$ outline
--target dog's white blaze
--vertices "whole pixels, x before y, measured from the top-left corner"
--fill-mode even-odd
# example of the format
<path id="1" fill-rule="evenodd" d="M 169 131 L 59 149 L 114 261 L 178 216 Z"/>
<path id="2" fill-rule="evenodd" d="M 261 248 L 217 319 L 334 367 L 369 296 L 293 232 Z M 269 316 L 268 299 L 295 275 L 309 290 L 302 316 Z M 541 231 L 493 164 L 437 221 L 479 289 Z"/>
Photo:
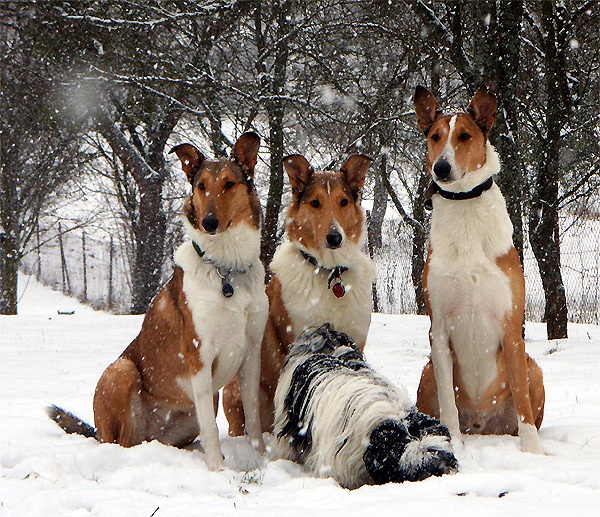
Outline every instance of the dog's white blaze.
<path id="1" fill-rule="evenodd" d="M 512 247 L 512 227 L 504 199 L 498 187 L 495 183 L 491 189 L 483 193 L 480 197 L 466 201 L 449 200 L 434 195 L 434 210 L 432 215 L 430 240 L 432 250 L 428 278 L 428 286 L 432 308 L 432 345 L 449 337 L 459 361 L 465 386 L 474 402 L 478 401 L 491 381 L 497 377 L 496 352 L 500 344 L 504 318 L 513 306 L 510 280 L 496 264 L 497 258 L 507 253 Z M 488 149 L 488 159 L 484 168 L 498 162 L 495 151 L 490 145 Z"/>
<path id="2" fill-rule="evenodd" d="M 336 298 L 326 284 L 329 273 L 317 269 L 303 258 L 296 243 L 284 242 L 277 250 L 270 267 L 281 283 L 283 301 L 294 328 L 294 339 L 308 327 L 321 325 L 324 321 L 332 323 L 336 329 L 347 334 L 357 343 L 363 343 L 366 339 L 371 317 L 371 284 L 374 277 L 374 265 L 370 258 L 360 251 L 360 247 L 345 239 L 342 247 L 338 250 L 326 250 L 331 252 L 341 251 L 339 261 L 333 265 L 346 265 L 350 269 L 342 274 L 342 281 L 346 288 L 346 294 L 341 298 Z M 313 250 L 308 250 L 321 262 L 322 258 Z"/>
<path id="3" fill-rule="evenodd" d="M 446 160 L 450 165 L 452 170 L 451 174 L 451 178 L 455 180 L 460 178 L 460 173 L 457 178 L 457 175 L 456 171 L 462 173 L 462 171 L 459 171 L 457 165 L 455 161 L 455 151 L 453 146 L 451 143 L 453 133 L 455 129 L 456 122 L 457 116 L 455 115 L 450 118 L 449 125 L 449 130 L 446 144 L 443 149 L 436 161 L 442 159 Z M 432 174 L 433 176 L 433 169 Z"/>

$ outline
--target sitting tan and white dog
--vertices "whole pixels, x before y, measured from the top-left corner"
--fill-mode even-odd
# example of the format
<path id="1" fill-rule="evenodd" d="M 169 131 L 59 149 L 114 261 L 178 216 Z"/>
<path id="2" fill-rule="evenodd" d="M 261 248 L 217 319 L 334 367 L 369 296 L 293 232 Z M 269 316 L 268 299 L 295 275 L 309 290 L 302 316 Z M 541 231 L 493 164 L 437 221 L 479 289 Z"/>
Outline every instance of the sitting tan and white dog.
<path id="1" fill-rule="evenodd" d="M 545 396 L 541 369 L 526 352 L 522 332 L 525 298 L 524 274 L 512 238 L 513 229 L 503 196 L 492 178 L 501 170 L 498 154 L 489 142 L 488 135 L 496 119 L 497 99 L 483 87 L 473 97 L 468 112 L 444 116 L 433 94 L 418 86 L 414 100 L 419 127 L 427 139 L 427 171 L 433 180 L 429 192 L 433 206 L 428 257 L 423 274 L 423 284 L 431 327 L 430 333 L 431 357 L 422 374 L 417 399 L 418 409 L 439 419 L 448 427 L 454 439 L 460 441 L 461 433 L 496 434 L 519 434 L 523 452 L 543 453 L 538 431 L 542 422 Z"/>
<path id="2" fill-rule="evenodd" d="M 94 398 L 95 429 L 55 405 L 49 409 L 50 416 L 67 432 L 84 434 L 103 442 L 117 443 L 126 447 L 153 440 L 180 447 L 190 444 L 199 434 L 209 469 L 216 470 L 224 466 L 215 419 L 213 395 L 237 374 L 240 386 L 248 434 L 256 448 L 264 452 L 258 406 L 260 347 L 268 312 L 268 304 L 264 284 L 264 269 L 259 259 L 260 245 L 260 207 L 253 180 L 260 139 L 255 133 L 244 133 L 232 148 L 231 159 L 209 160 L 190 144 L 183 144 L 174 148 L 193 190 L 185 202 L 183 222 L 191 240 L 183 243 L 175 254 L 176 266 L 172 277 L 154 299 L 144 319 L 140 333 L 115 362 L 106 369 L 98 382 Z"/>
<path id="3" fill-rule="evenodd" d="M 283 160 L 292 190 L 292 199 L 286 214 L 286 228 L 287 240 L 278 247 L 270 267 L 272 275 L 267 290 L 269 301 L 269 316 L 262 345 L 260 405 L 263 431 L 271 431 L 273 422 L 273 399 L 280 372 L 290 345 L 306 328 L 330 322 L 353 339 L 360 350 L 364 349 L 371 318 L 374 263 L 362 250 L 365 237 L 365 216 L 360 196 L 371 159 L 362 155 L 351 155 L 338 171 L 317 172 L 302 155 L 292 155 Z M 231 435 L 238 436 L 244 433 L 244 418 L 237 385 L 234 381 L 224 389 L 223 402 Z"/>

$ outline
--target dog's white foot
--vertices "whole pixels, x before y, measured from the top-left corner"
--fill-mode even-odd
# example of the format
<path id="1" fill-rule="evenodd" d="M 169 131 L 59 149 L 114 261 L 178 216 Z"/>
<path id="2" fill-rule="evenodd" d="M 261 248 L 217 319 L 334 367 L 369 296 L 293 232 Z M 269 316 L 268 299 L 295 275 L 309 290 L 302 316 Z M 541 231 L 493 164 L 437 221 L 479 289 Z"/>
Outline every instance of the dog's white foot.
<path id="1" fill-rule="evenodd" d="M 530 424 L 524 424 L 519 422 L 518 428 L 518 432 L 521 442 L 521 451 L 536 454 L 545 454 L 543 450 L 540 438 L 536 427 Z"/>
<path id="2" fill-rule="evenodd" d="M 212 457 L 206 454 L 206 462 L 207 466 L 210 471 L 221 471 L 225 469 L 225 464 L 222 456 L 220 455 L 216 457 Z"/>
<path id="3" fill-rule="evenodd" d="M 465 445 L 461 434 L 459 433 L 458 435 L 452 434 L 452 437 L 451 442 L 452 448 L 456 455 L 459 456 L 464 452 Z"/>
<path id="4" fill-rule="evenodd" d="M 459 453 L 464 450 L 464 443 L 463 439 L 462 434 L 458 425 L 459 424 L 454 424 L 448 425 L 444 424 L 448 429 L 450 433 L 452 446 L 455 452 Z"/>
<path id="5" fill-rule="evenodd" d="M 251 438 L 250 441 L 253 448 L 261 454 L 265 454 L 266 453 L 266 449 L 264 441 L 262 437 L 261 435 L 261 437 L 257 439 L 255 438 Z"/>

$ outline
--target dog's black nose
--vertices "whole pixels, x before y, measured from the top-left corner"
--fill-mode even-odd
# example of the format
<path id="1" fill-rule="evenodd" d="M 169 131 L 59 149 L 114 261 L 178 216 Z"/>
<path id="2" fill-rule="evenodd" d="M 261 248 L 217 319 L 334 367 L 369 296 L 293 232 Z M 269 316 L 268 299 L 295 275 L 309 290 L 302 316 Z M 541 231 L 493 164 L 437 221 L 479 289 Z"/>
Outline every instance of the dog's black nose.
<path id="1" fill-rule="evenodd" d="M 217 218 L 212 214 L 208 213 L 202 220 L 202 225 L 203 227 L 208 233 L 213 234 L 215 233 L 218 227 L 219 222 Z"/>
<path id="2" fill-rule="evenodd" d="M 342 242 L 342 236 L 338 230 L 332 229 L 327 235 L 326 239 L 328 247 L 332 249 L 335 249 L 340 247 Z"/>
<path id="3" fill-rule="evenodd" d="M 438 179 L 444 180 L 448 178 L 451 172 L 451 164 L 444 160 L 438 160 L 435 164 L 433 168 L 434 172 Z"/>

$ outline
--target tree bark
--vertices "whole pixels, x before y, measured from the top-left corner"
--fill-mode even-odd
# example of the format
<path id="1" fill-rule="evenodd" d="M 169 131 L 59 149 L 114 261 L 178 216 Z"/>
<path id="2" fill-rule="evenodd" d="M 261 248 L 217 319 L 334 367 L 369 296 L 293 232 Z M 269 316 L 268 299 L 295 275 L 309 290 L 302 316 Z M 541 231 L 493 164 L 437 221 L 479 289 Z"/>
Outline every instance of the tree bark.
<path id="1" fill-rule="evenodd" d="M 565 102 L 561 86 L 561 70 L 557 47 L 557 31 L 555 25 L 558 21 L 554 8 L 554 2 L 543 2 L 541 8 L 542 26 L 545 33 L 544 45 L 546 57 L 546 90 L 548 102 L 546 115 L 547 133 L 543 157 L 536 180 L 535 193 L 529 220 L 529 239 L 538 264 L 545 295 L 545 319 L 547 326 L 548 339 L 559 339 L 567 337 L 567 323 L 568 315 L 565 290 L 561 273 L 558 204 L 560 172 L 561 132 L 566 119 L 568 107 Z"/>
<path id="2" fill-rule="evenodd" d="M 0 225 L 4 231 L 0 248 L 0 261 L 2 276 L 0 302 L 0 314 L 7 315 L 16 315 L 18 298 L 18 271 L 21 257 L 19 243 L 19 211 L 17 207 L 18 194 L 17 189 L 17 175 L 19 147 L 17 143 L 13 141 L 14 145 L 9 148 L 5 145 L 3 135 L 0 135 L 0 169 L 0 192 L 2 193 L 0 209 Z"/>
<path id="3" fill-rule="evenodd" d="M 374 259 L 376 254 L 381 251 L 382 245 L 382 231 L 387 204 L 388 195 L 383 180 L 383 176 L 387 174 L 387 155 L 382 153 L 379 169 L 379 174 L 375 174 L 373 190 L 373 204 L 372 209 L 368 215 L 367 234 L 368 249 L 371 259 Z M 372 285 L 373 305 L 373 312 L 380 312 L 379 298 L 376 279 Z"/>
<path id="4" fill-rule="evenodd" d="M 19 251 L 14 240 L 9 233 L 6 239 L 1 246 L 2 260 L 0 260 L 2 267 L 2 285 L 3 291 L 0 298 L 4 302 L 0 304 L 0 314 L 7 315 L 17 315 L 18 291 L 18 273 L 20 261 Z"/>
<path id="5" fill-rule="evenodd" d="M 167 138 L 178 120 L 178 112 L 169 110 L 153 135 L 153 140 L 149 145 L 147 156 L 142 155 L 142 150 L 136 148 L 127 138 L 105 110 L 100 107 L 95 114 L 99 131 L 107 141 L 119 159 L 127 173 L 133 177 L 138 188 L 139 196 L 138 214 L 133 226 L 133 233 L 135 241 L 135 257 L 132 266 L 132 291 L 131 314 L 142 314 L 146 312 L 153 298 L 160 288 L 162 266 L 164 258 L 167 223 L 162 203 L 162 191 L 166 172 L 163 154 Z"/>
<path id="6" fill-rule="evenodd" d="M 416 199 L 413 208 L 413 217 L 420 225 L 412 225 L 413 233 L 412 260 L 411 275 L 415 293 L 415 298 L 417 314 L 423 315 L 427 314 L 425 303 L 425 295 L 422 283 L 422 276 L 425 265 L 428 234 L 425 230 L 427 217 L 424 200 L 422 196 L 426 190 L 430 180 L 424 173 L 420 178 L 418 190 L 420 194 Z"/>
<path id="7" fill-rule="evenodd" d="M 261 259 L 266 271 L 267 281 L 269 275 L 268 268 L 278 245 L 280 236 L 278 232 L 279 215 L 281 210 L 284 181 L 283 159 L 284 155 L 284 132 L 283 121 L 285 113 L 285 106 L 281 97 L 285 91 L 289 51 L 289 42 L 285 36 L 288 32 L 290 23 L 288 16 L 291 6 L 290 2 L 282 2 L 278 7 L 273 6 L 277 27 L 275 38 L 274 62 L 269 74 L 265 64 L 265 59 L 268 52 L 267 43 L 263 29 L 261 6 L 259 5 L 255 12 L 255 26 L 257 45 L 261 57 L 256 65 L 257 71 L 262 74 L 263 78 L 262 82 L 263 90 L 268 93 L 268 98 L 265 102 L 265 108 L 267 112 L 270 133 L 269 138 L 270 169 L 269 188 L 262 229 L 261 252 Z"/>
<path id="8" fill-rule="evenodd" d="M 166 232 L 166 219 L 162 204 L 162 195 L 163 181 L 150 181 L 140 186 L 139 219 L 134 230 L 136 243 L 134 269 L 132 276 L 132 293 L 131 314 L 142 314 L 146 312 L 153 298 L 160 288 L 162 267 L 164 260 L 164 248 Z"/>
<path id="9" fill-rule="evenodd" d="M 526 173 L 520 156 L 518 136 L 519 132 L 518 110 L 516 105 L 518 77 L 520 66 L 520 38 L 523 13 L 523 1 L 518 1 L 499 2 L 497 33 L 497 65 L 495 78 L 498 89 L 499 105 L 498 116 L 494 133 L 496 146 L 502 159 L 502 169 L 497 181 L 505 197 L 510 218 L 513 225 L 513 240 L 522 262 L 524 242 L 523 219 L 524 187 Z"/>

